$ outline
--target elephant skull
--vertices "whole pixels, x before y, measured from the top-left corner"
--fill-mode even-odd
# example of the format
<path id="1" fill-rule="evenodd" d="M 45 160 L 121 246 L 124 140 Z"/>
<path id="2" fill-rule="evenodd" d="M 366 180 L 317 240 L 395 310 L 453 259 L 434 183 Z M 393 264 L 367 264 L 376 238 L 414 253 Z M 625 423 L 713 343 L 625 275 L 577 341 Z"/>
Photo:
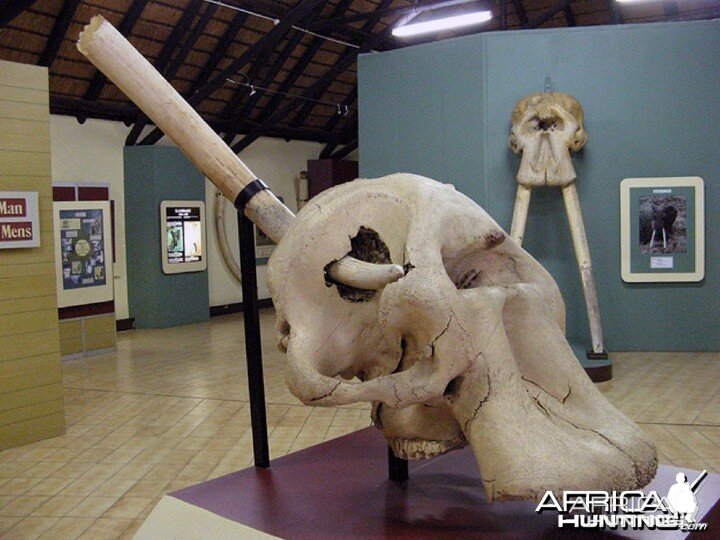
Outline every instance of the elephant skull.
<path id="1" fill-rule="evenodd" d="M 364 401 L 373 402 L 372 418 L 397 456 L 410 459 L 426 458 L 470 444 L 478 462 L 489 500 L 536 499 L 547 490 L 589 489 L 624 490 L 642 487 L 653 478 L 656 467 L 656 449 L 635 424 L 604 399 L 584 373 L 564 337 L 564 305 L 557 286 L 546 270 L 511 239 L 478 205 L 449 186 L 416 175 L 398 174 L 378 179 L 359 180 L 327 190 L 307 203 L 271 257 L 268 269 L 269 283 L 277 311 L 281 347 L 287 352 L 287 384 L 294 395 L 307 405 L 335 406 Z"/>
<path id="2" fill-rule="evenodd" d="M 522 153 L 521 163 L 517 176 L 518 183 L 526 187 L 551 186 L 564 186 L 574 182 L 576 175 L 569 151 L 579 151 L 587 142 L 587 135 L 583 127 L 583 109 L 579 102 L 573 97 L 563 93 L 537 93 L 528 96 L 519 101 L 513 111 L 511 133 L 509 140 L 510 147 L 514 153 Z"/>

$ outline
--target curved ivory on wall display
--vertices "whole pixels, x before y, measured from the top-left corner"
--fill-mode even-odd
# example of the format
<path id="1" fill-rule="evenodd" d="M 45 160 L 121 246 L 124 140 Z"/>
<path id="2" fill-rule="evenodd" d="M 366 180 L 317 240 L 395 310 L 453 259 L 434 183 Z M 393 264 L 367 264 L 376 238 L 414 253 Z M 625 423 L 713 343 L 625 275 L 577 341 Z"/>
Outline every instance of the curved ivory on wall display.
<path id="1" fill-rule="evenodd" d="M 521 153 L 521 161 L 517 176 L 518 184 L 510 235 L 520 244 L 523 240 L 532 189 L 536 187 L 552 186 L 561 188 L 582 283 L 591 335 L 593 353 L 606 357 L 598 300 L 590 253 L 575 181 L 576 177 L 570 152 L 582 150 L 588 137 L 583 125 L 583 108 L 575 98 L 563 93 L 543 92 L 529 95 L 518 102 L 512 114 L 512 124 L 509 145 L 513 153 Z"/>

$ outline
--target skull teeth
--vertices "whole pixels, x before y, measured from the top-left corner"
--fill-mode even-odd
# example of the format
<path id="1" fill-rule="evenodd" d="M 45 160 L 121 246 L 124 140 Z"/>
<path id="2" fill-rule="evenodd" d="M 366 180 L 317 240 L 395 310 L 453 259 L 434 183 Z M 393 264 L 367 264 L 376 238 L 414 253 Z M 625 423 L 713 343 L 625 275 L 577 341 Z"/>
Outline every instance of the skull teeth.
<path id="1" fill-rule="evenodd" d="M 464 436 L 460 436 L 450 440 L 427 440 L 415 438 L 412 439 L 396 437 L 389 440 L 389 445 L 397 457 L 408 460 L 417 460 L 430 458 L 450 451 L 456 449 L 461 448 L 467 445 L 467 441 Z"/>

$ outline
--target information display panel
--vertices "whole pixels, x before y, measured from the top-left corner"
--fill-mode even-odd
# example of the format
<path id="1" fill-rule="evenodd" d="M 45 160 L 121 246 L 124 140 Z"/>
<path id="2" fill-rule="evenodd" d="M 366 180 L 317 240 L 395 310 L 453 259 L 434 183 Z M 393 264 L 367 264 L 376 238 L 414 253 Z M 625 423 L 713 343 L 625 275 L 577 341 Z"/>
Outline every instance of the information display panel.
<path id="1" fill-rule="evenodd" d="M 106 201 L 90 201 L 86 202 L 53 202 L 55 247 L 55 260 L 57 284 L 58 306 L 64 307 L 94 303 L 112 300 L 114 296 L 113 289 L 112 254 L 110 223 L 110 203 Z"/>
<path id="2" fill-rule="evenodd" d="M 205 221 L 205 204 L 201 201 L 185 201 L 176 200 L 160 202 L 160 219 L 162 250 L 162 271 L 167 274 L 203 271 L 207 268 Z"/>

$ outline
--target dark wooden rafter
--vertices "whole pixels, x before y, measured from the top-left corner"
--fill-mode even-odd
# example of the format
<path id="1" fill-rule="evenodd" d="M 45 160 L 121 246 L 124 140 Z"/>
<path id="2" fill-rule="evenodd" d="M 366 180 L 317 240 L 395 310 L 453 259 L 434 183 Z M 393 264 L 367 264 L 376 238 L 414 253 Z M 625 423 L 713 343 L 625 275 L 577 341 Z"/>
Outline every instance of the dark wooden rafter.
<path id="1" fill-rule="evenodd" d="M 616 24 L 624 24 L 624 18 L 621 11 L 620 7 L 616 1 L 617 0 L 608 0 L 609 7 L 612 17 L 611 23 Z"/>
<path id="2" fill-rule="evenodd" d="M 507 0 L 500 0 L 500 30 L 507 30 L 508 26 L 507 17 Z"/>
<path id="3" fill-rule="evenodd" d="M 304 122 L 305 118 L 316 105 L 313 101 L 306 101 L 298 111 L 294 120 L 290 123 L 294 128 Z M 362 30 L 370 33 L 377 22 L 378 18 L 373 18 L 366 21 L 362 26 Z M 327 81 L 325 85 L 320 88 L 313 97 L 317 98 L 321 96 L 334 80 L 334 78 Z M 387 8 L 391 3 L 391 0 L 383 0 L 378 7 L 378 11 L 381 11 Z M 359 53 L 356 49 L 354 56 L 352 50 L 350 53 L 354 61 Z M 386 31 L 391 30 L 391 26 L 388 26 Z M 342 73 L 339 70 L 337 74 Z"/>
<path id="4" fill-rule="evenodd" d="M 321 152 L 319 158 L 322 159 L 329 157 L 343 138 L 346 133 L 337 131 L 335 129 L 343 117 L 341 114 L 335 114 L 328 120 L 323 129 L 328 133 L 330 133 L 330 137 L 326 145 Z M 356 102 L 357 96 L 357 88 L 356 86 L 340 106 L 343 107 L 350 107 Z M 353 120 L 356 125 L 357 122 L 357 115 L 355 112 Z"/>
<path id="5" fill-rule="evenodd" d="M 258 56 L 274 48 L 293 26 L 304 19 L 308 14 L 316 8 L 321 0 L 304 0 L 258 41 L 192 95 L 188 97 L 188 102 L 196 107 L 206 98 L 226 83 L 227 78 L 231 77 Z M 139 144 L 152 144 L 162 137 L 162 131 L 156 126 Z"/>
<path id="6" fill-rule="evenodd" d="M 576 23 L 573 11 L 571 5 L 568 5 L 564 10 L 565 19 L 566 19 L 567 26 L 572 27 L 576 26 Z"/>
<path id="7" fill-rule="evenodd" d="M 528 20 L 525 8 L 522 0 L 512 0 L 512 2 L 519 20 L 521 26 L 527 25 Z M 610 0 L 611 2 L 615 2 L 615 0 Z"/>
<path id="8" fill-rule="evenodd" d="M 249 95 L 249 89 L 244 86 L 240 86 L 222 114 L 223 118 L 229 118 L 230 125 L 224 136 L 225 143 L 230 144 L 240 131 L 241 127 L 263 95 L 261 91 L 256 91 L 253 95 Z M 268 88 L 275 79 L 285 63 L 295 49 L 299 44 L 303 36 L 301 32 L 296 32 L 292 33 L 281 51 L 276 58 L 270 65 L 265 75 L 260 81 L 258 85 L 263 88 Z M 248 76 L 251 82 L 255 80 L 255 75 L 252 73 Z M 243 105 L 242 101 L 242 97 L 246 95 L 249 96 Z"/>
<path id="9" fill-rule="evenodd" d="M 56 56 L 61 46 L 81 0 L 65 0 L 62 6 L 43 51 L 38 62 L 38 65 L 49 67 Z"/>
<path id="10" fill-rule="evenodd" d="M 26 9 L 30 7 L 37 0 L 5 0 L 2 5 L 2 9 L 0 11 L 0 27 L 4 27 Z"/>
<path id="11" fill-rule="evenodd" d="M 357 137 L 356 137 L 330 156 L 329 155 L 329 159 L 342 159 L 358 148 L 359 141 Z"/>
<path id="12" fill-rule="evenodd" d="M 529 21 L 521 28 L 528 29 L 538 28 L 571 6 L 576 0 L 563 0 L 563 1 L 548 9 L 541 15 L 532 20 Z"/>
<path id="13" fill-rule="evenodd" d="M 376 10 L 344 16 L 340 16 L 332 15 L 326 18 L 318 20 L 311 24 L 312 29 L 344 27 L 349 24 L 370 19 L 376 21 L 381 18 L 402 16 L 413 13 L 421 13 L 426 11 L 439 9 L 460 3 L 455 0 L 444 1 L 432 0 L 414 1 L 412 6 L 394 7 L 378 7 Z"/>
<path id="14" fill-rule="evenodd" d="M 677 2 L 674 0 L 665 0 L 663 4 L 663 8 L 665 17 L 669 18 L 673 18 L 678 15 L 679 12 Z"/>
<path id="15" fill-rule="evenodd" d="M 348 51 L 323 75 L 302 92 L 302 97 L 315 99 L 325 90 L 338 74 L 344 71 L 354 63 L 358 55 L 366 53 L 372 50 L 391 36 L 392 29 L 389 25 L 381 33 L 375 34 L 358 49 L 352 49 Z M 296 108 L 296 100 L 290 100 L 267 117 L 261 125 L 253 129 L 242 139 L 232 146 L 233 151 L 238 153 L 251 144 L 269 129 L 273 128 L 275 123 Z"/>
<path id="16" fill-rule="evenodd" d="M 229 47 L 238 35 L 248 18 L 248 14 L 241 12 L 237 12 L 228 26 L 222 37 L 219 40 L 217 44 L 198 76 L 193 82 L 190 90 L 186 95 L 191 95 L 206 83 L 226 54 Z"/>
<path id="17" fill-rule="evenodd" d="M 217 9 L 216 5 L 206 3 L 202 0 L 191 0 L 177 24 L 174 25 L 155 62 L 155 67 L 167 80 L 171 81 L 200 36 Z M 139 114 L 132 128 L 126 139 L 126 147 L 136 144 L 139 136 L 149 120 L 144 114 Z M 207 7 L 195 27 L 191 30 L 192 24 L 203 5 Z M 182 46 L 178 49 L 182 41 Z"/>
<path id="18" fill-rule="evenodd" d="M 128 37 L 141 14 L 147 4 L 147 0 L 134 0 L 130 6 L 127 12 L 118 26 L 117 29 L 123 36 Z M 107 79 L 103 73 L 96 69 L 87 89 L 83 99 L 87 101 L 96 101 L 100 95 Z M 78 118 L 80 121 L 84 121 L 85 116 L 79 115 Z"/>

